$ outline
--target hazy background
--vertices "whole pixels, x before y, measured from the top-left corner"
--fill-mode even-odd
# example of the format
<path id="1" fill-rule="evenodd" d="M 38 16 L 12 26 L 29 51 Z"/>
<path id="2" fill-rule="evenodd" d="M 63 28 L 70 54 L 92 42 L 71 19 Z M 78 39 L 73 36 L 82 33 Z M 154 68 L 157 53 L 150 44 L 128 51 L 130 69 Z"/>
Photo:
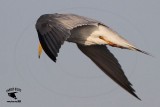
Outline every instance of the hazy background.
<path id="1" fill-rule="evenodd" d="M 115 107 L 119 106 L 126 107 L 151 107 L 158 107 L 160 104 L 160 68 L 159 70 L 160 62 L 160 50 L 159 46 L 160 38 L 160 11 L 159 0 L 116 0 L 63 0 L 20 0 L 0 0 L 0 79 L 0 107 L 75 107 Z M 126 75 L 132 83 L 137 95 L 143 100 L 141 101 L 138 100 L 125 91 L 115 83 L 107 76 L 92 62 L 78 50 L 75 44 L 66 42 L 61 48 L 57 62 L 55 63 L 49 59 L 45 53 L 42 54 L 41 59 L 38 59 L 37 51 L 38 43 L 38 37 L 35 28 L 35 24 L 38 17 L 43 14 L 50 13 L 56 13 L 54 12 L 63 13 L 74 13 L 102 21 L 138 47 L 154 55 L 155 57 L 146 56 L 140 53 L 136 52 L 108 47 L 118 59 L 124 70 Z M 15 100 L 7 96 L 6 89 L 16 87 L 23 89 L 22 92 L 16 94 L 21 103 L 7 103 L 6 100 Z"/>

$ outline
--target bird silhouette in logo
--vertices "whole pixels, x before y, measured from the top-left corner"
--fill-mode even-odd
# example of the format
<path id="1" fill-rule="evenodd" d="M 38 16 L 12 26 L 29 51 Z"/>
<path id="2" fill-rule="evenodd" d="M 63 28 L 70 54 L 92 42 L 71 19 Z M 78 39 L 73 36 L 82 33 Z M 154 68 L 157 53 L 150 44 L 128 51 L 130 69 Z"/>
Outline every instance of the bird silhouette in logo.
<path id="1" fill-rule="evenodd" d="M 11 98 L 17 99 L 16 95 L 14 94 L 18 92 L 12 92 L 7 94 L 9 95 L 7 96 L 13 97 Z"/>

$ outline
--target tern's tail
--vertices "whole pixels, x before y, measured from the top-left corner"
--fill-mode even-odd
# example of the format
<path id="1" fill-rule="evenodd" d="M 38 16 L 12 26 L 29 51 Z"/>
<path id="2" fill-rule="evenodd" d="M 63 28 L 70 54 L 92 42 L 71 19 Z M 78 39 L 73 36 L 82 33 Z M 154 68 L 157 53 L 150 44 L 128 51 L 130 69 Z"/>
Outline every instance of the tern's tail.
<path id="1" fill-rule="evenodd" d="M 135 50 L 142 53 L 147 55 L 152 56 L 151 54 L 145 51 L 139 49 L 133 46 L 129 46 L 130 51 L 131 50 Z"/>
<path id="2" fill-rule="evenodd" d="M 107 43 L 105 44 L 115 47 L 122 48 L 132 50 L 138 51 L 147 55 L 153 56 L 147 52 L 144 51 L 137 48 L 129 42 L 124 38 L 122 37 L 116 32 L 109 28 L 102 25 L 100 25 L 99 28 L 99 33 L 98 31 L 99 35 L 103 35 L 99 37 L 101 39 Z"/>

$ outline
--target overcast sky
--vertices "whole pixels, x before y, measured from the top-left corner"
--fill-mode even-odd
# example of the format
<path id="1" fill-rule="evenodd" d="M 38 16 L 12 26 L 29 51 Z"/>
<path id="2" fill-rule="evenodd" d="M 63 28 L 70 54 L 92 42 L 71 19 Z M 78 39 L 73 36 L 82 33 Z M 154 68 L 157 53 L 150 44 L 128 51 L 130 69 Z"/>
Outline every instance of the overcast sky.
<path id="1" fill-rule="evenodd" d="M 160 21 L 159 7 L 160 1 L 158 0 L 131 0 L 133 1 L 124 0 L 63 0 L 0 0 L 0 67 L 0 107 L 45 107 L 43 106 L 52 107 L 115 107 L 119 106 L 126 107 L 151 107 L 158 107 L 160 104 L 160 68 L 159 70 L 160 62 L 160 47 L 159 49 L 160 35 L 159 29 Z M 126 75 L 132 84 L 137 94 L 142 100 L 141 102 L 135 98 L 115 83 L 106 75 L 90 60 L 78 50 L 75 44 L 65 42 L 61 49 L 56 63 L 50 60 L 44 52 L 42 54 L 41 59 L 38 59 L 37 50 L 39 41 L 35 27 L 36 20 L 40 15 L 48 13 L 73 13 L 89 17 L 101 21 L 116 31 L 125 38 L 138 47 L 152 54 L 155 57 L 152 57 L 136 52 L 109 47 L 109 48 L 119 61 Z M 18 99 L 22 101 L 21 103 L 8 103 L 7 100 L 14 100 L 7 95 L 6 90 L 13 87 L 17 87 L 23 90 L 16 94 Z"/>

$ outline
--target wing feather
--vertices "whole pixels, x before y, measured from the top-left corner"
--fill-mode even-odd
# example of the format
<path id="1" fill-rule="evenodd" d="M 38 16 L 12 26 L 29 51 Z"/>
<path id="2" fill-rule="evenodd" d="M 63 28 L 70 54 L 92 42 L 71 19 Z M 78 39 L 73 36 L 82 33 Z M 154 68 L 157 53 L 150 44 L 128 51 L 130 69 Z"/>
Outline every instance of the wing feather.
<path id="1" fill-rule="evenodd" d="M 61 46 L 64 42 L 70 35 L 69 30 L 65 28 L 59 24 L 58 23 L 60 22 L 56 22 L 58 21 L 52 19 L 52 21 L 50 21 L 50 18 L 46 16 L 47 17 L 43 17 L 43 16 L 39 18 L 37 22 L 36 27 L 38 34 L 39 39 L 43 49 L 48 56 L 55 62 L 56 62 L 56 57 L 58 56 L 57 53 L 58 53 Z"/>
<path id="2" fill-rule="evenodd" d="M 36 27 L 38 34 L 39 39 L 43 49 L 48 56 L 55 62 L 56 62 L 56 58 L 58 55 L 59 50 L 64 42 L 66 40 L 70 37 L 71 33 L 70 31 L 74 29 L 75 28 L 87 25 L 98 25 L 98 23 L 101 23 L 95 20 L 73 14 L 59 14 L 57 13 L 53 14 L 47 14 L 40 16 L 41 17 L 37 20 Z"/>
<path id="3" fill-rule="evenodd" d="M 135 94 L 135 90 L 131 87 L 132 85 L 127 78 L 124 73 L 119 63 L 118 62 L 118 61 L 114 56 L 107 48 L 105 45 L 95 45 L 87 46 L 81 45 L 77 45 L 79 49 L 95 63 L 99 68 L 113 80 L 123 88 L 131 94 L 140 100 L 140 98 Z"/>

